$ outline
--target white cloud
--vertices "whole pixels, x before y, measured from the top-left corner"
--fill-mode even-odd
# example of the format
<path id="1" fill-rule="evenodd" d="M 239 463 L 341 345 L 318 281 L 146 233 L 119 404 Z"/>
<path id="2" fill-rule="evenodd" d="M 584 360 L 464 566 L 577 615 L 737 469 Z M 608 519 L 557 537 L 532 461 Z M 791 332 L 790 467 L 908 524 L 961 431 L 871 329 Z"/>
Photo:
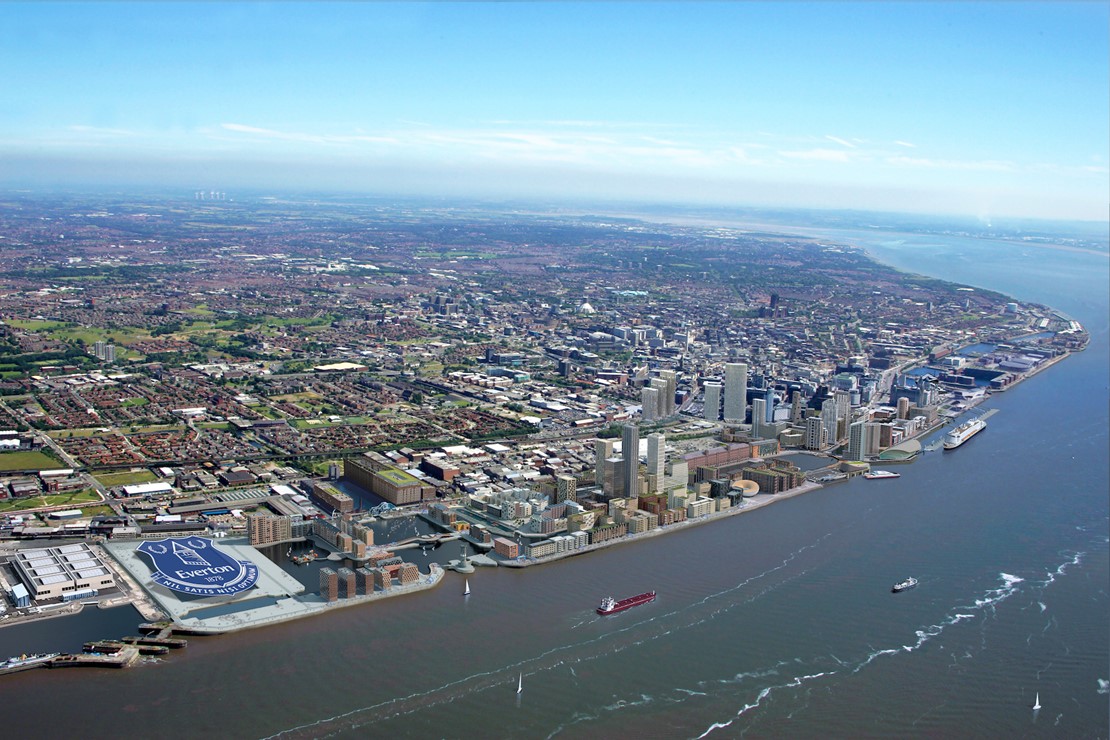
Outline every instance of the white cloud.
<path id="1" fill-rule="evenodd" d="M 846 163 L 852 159 L 849 152 L 822 148 L 815 148 L 815 149 L 796 151 L 781 151 L 777 154 L 790 159 Z"/>
<path id="2" fill-rule="evenodd" d="M 251 135 L 275 140 L 323 144 L 366 143 L 389 143 L 395 141 L 391 137 L 369 136 L 361 134 L 349 135 L 325 135 L 300 132 L 293 132 L 283 131 L 235 123 L 221 123 L 220 128 L 227 131 Z"/>
<path id="3" fill-rule="evenodd" d="M 83 125 L 71 125 L 67 129 L 77 133 L 101 136 L 130 137 L 140 136 L 137 132 L 125 129 L 98 127 Z"/>
<path id="4" fill-rule="evenodd" d="M 1013 172 L 1017 169 L 1013 162 L 994 160 L 970 161 L 908 157 L 901 155 L 886 157 L 886 163 L 900 166 L 967 171 Z"/>
<path id="5" fill-rule="evenodd" d="M 825 135 L 825 139 L 832 141 L 846 147 L 853 149 L 857 148 L 856 144 L 842 138 L 830 135 Z"/>
<path id="6" fill-rule="evenodd" d="M 915 144 L 906 141 L 900 140 L 895 140 L 893 143 L 899 146 L 909 148 L 916 148 Z"/>

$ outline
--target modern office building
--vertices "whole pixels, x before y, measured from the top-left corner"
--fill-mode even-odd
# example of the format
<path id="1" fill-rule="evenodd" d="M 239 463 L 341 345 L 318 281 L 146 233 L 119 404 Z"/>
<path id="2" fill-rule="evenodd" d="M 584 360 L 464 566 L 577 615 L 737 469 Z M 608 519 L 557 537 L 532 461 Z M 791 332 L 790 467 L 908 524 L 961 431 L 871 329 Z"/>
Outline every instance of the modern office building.
<path id="1" fill-rule="evenodd" d="M 614 441 L 610 439 L 594 439 L 595 466 L 595 484 L 602 487 L 605 479 L 605 461 L 613 456 L 614 450 Z"/>
<path id="2" fill-rule="evenodd" d="M 641 392 L 642 421 L 646 423 L 654 422 L 662 418 L 659 410 L 662 400 L 661 392 L 659 388 L 652 386 L 645 386 Z M 657 379 L 653 379 L 653 385 Z"/>
<path id="3" fill-rule="evenodd" d="M 838 437 L 837 433 L 839 416 L 837 410 L 837 402 L 831 398 L 826 400 L 822 403 L 820 417 L 825 430 L 825 437 L 827 444 L 834 444 L 838 441 Z"/>
<path id="4" fill-rule="evenodd" d="M 833 398 L 837 405 L 837 413 L 838 419 L 850 419 L 851 415 L 851 395 L 850 391 L 844 390 L 835 390 Z"/>
<path id="5" fill-rule="evenodd" d="M 752 402 L 752 412 L 751 435 L 752 439 L 761 439 L 765 436 L 764 429 L 766 426 L 766 413 L 765 409 L 766 401 L 762 398 L 755 398 Z"/>
<path id="6" fill-rule="evenodd" d="M 623 485 L 622 495 L 626 498 L 631 498 L 639 495 L 639 437 L 638 428 L 633 424 L 625 424 L 622 433 Z"/>
<path id="7" fill-rule="evenodd" d="M 624 490 L 624 461 L 623 457 L 614 455 L 603 462 L 603 467 L 602 478 L 600 484 L 604 493 L 608 495 L 620 495 Z"/>
<path id="8" fill-rule="evenodd" d="M 725 367 L 724 382 L 724 419 L 729 422 L 742 423 L 745 419 L 748 376 L 748 366 L 744 363 L 727 363 Z"/>
<path id="9" fill-rule="evenodd" d="M 806 421 L 805 447 L 809 450 L 823 450 L 827 445 L 827 430 L 822 418 L 822 416 L 810 416 Z"/>
<path id="10" fill-rule="evenodd" d="M 704 385 L 704 419 L 708 421 L 716 421 L 720 419 L 720 412 L 722 384 L 711 381 L 707 381 Z"/>
<path id="11" fill-rule="evenodd" d="M 849 444 L 846 459 L 858 461 L 863 460 L 865 456 L 866 430 L 866 422 L 861 420 L 851 424 L 849 431 Z"/>
<path id="12" fill-rule="evenodd" d="M 804 423 L 806 408 L 802 398 L 802 393 L 796 390 L 791 393 L 791 423 L 799 426 Z"/>
<path id="13" fill-rule="evenodd" d="M 665 484 L 665 438 L 663 434 L 654 433 L 647 436 L 647 475 L 650 482 L 649 493 L 661 493 Z"/>
<path id="14" fill-rule="evenodd" d="M 668 369 L 658 370 L 658 379 L 661 383 L 661 390 L 662 396 L 660 410 L 662 418 L 670 417 L 676 413 L 676 405 L 675 401 L 677 386 L 677 375 L 676 371 Z"/>

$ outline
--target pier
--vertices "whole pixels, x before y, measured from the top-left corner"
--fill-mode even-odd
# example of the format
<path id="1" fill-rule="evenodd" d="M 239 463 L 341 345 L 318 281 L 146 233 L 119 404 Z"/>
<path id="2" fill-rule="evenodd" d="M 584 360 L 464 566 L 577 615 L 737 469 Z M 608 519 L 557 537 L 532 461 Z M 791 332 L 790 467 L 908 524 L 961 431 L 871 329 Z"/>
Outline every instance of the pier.
<path id="1" fill-rule="evenodd" d="M 128 636 L 120 639 L 121 642 L 139 646 L 159 646 L 171 649 L 180 649 L 186 647 L 188 643 L 186 639 L 166 636 L 148 636 L 144 637 L 138 636 Z"/>
<path id="2" fill-rule="evenodd" d="M 85 653 L 115 654 L 127 647 L 136 647 L 141 655 L 163 655 L 169 652 L 169 647 L 158 645 L 138 644 L 130 642 L 126 638 L 122 640 L 105 640 L 86 642 L 83 646 Z"/>
<path id="3" fill-rule="evenodd" d="M 51 668 L 79 667 L 125 668 L 134 666 L 140 659 L 140 652 L 138 648 L 130 645 L 124 645 L 118 651 L 111 653 L 99 653 L 69 654 L 61 655 L 43 664 Z"/>

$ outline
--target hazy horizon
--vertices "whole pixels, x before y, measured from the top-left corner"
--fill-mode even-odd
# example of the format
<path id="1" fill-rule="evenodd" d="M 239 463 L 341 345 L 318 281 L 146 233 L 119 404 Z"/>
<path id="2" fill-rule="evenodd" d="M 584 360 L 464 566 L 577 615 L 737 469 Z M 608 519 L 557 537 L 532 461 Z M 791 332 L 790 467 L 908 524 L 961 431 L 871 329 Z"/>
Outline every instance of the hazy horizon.
<path id="1" fill-rule="evenodd" d="M 1110 47 L 1106 33 L 1110 10 L 1104 3 L 706 3 L 387 3 L 306 5 L 298 3 L 45 3 L 0 5 L 0 58 L 11 72 L 0 110 L 0 187 L 146 186 L 228 191 L 237 189 L 318 190 L 404 196 L 621 201 L 719 207 L 800 208 L 965 216 L 987 223 L 1000 217 L 1105 222 L 1110 210 Z"/>

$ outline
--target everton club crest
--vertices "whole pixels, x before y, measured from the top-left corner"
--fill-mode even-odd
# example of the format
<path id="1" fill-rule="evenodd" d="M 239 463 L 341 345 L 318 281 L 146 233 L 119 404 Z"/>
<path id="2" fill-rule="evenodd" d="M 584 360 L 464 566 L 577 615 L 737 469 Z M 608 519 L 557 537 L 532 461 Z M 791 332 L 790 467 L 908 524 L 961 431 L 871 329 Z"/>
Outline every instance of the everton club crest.
<path id="1" fill-rule="evenodd" d="M 236 594 L 255 585 L 258 575 L 257 566 L 250 562 L 236 560 L 216 548 L 210 539 L 198 537 L 187 537 L 144 542 L 135 549 L 147 555 L 155 567 L 152 579 L 155 583 L 179 592 L 204 596 Z"/>

